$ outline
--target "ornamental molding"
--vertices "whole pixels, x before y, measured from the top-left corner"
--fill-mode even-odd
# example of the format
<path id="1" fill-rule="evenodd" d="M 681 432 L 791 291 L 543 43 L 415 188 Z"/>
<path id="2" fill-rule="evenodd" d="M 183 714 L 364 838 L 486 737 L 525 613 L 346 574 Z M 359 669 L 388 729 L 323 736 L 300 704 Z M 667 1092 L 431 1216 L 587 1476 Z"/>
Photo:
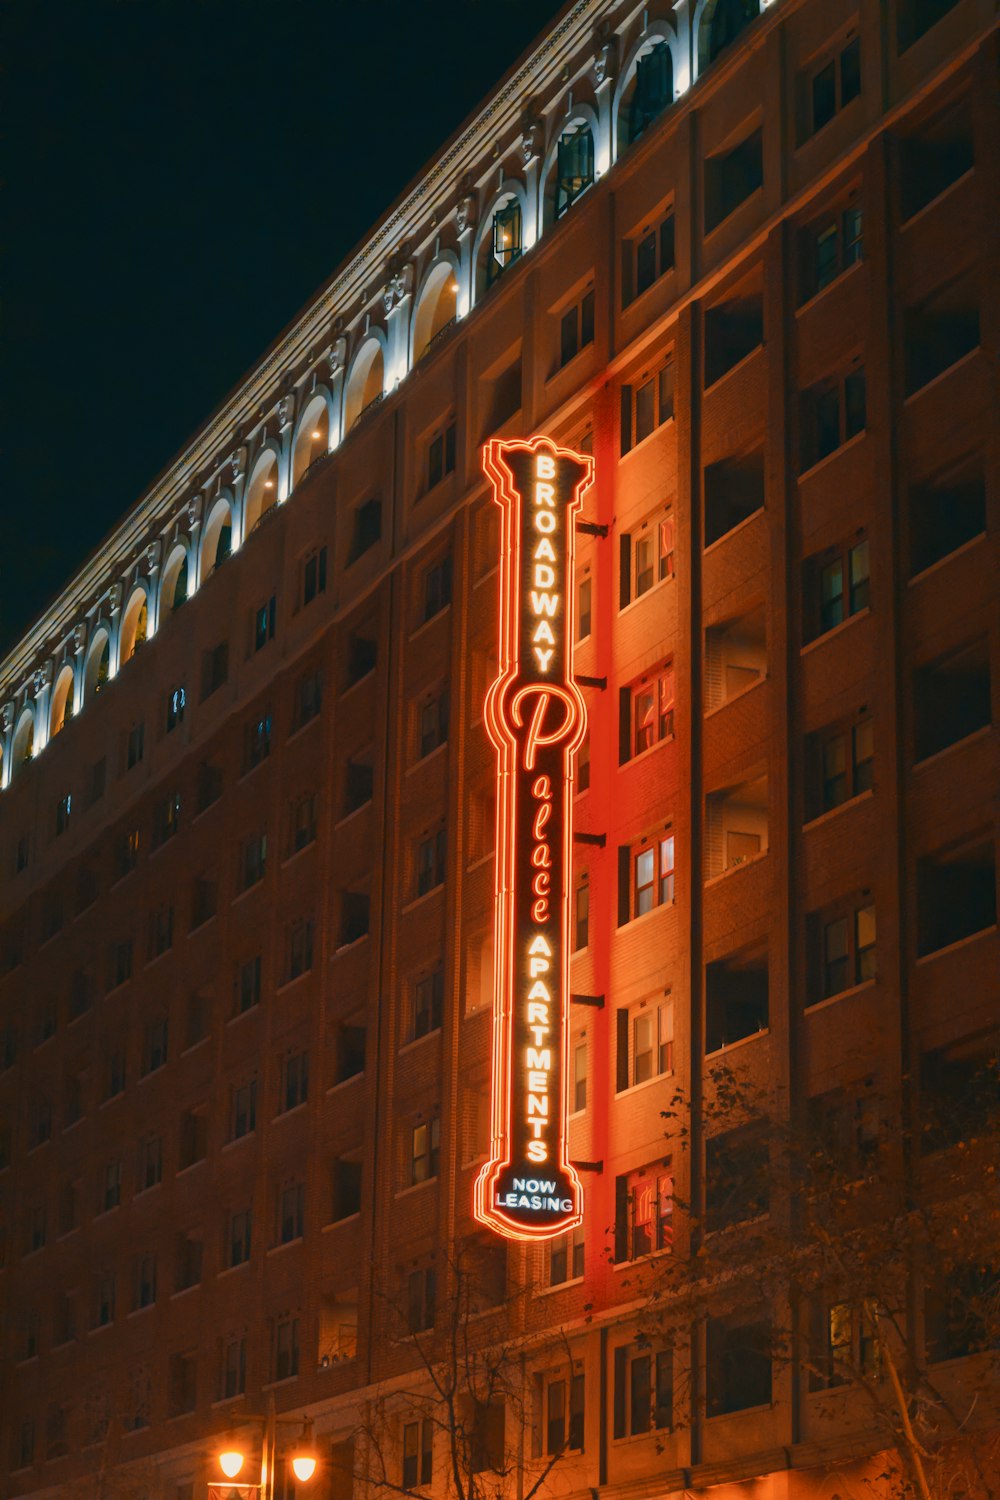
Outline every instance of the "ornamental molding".
<path id="1" fill-rule="evenodd" d="M 474 193 L 467 193 L 459 202 L 456 212 L 456 218 L 458 234 L 463 235 L 473 227 L 477 220 L 477 211 L 476 198 Z"/>
<path id="2" fill-rule="evenodd" d="M 107 597 L 110 613 L 113 616 L 119 612 L 121 608 L 123 592 L 123 585 L 119 582 L 114 582 L 108 591 Z"/>
<path id="3" fill-rule="evenodd" d="M 87 639 L 87 626 L 85 622 L 79 622 L 74 626 L 71 638 L 73 654 L 78 656 L 83 652 Z"/>
<path id="4" fill-rule="evenodd" d="M 13 725 L 14 713 L 14 703 L 8 699 L 0 708 L 0 729 L 5 736 L 9 734 Z"/>
<path id="5" fill-rule="evenodd" d="M 147 569 L 150 574 L 154 574 L 159 567 L 161 556 L 161 543 L 158 538 L 148 544 L 145 550 L 145 557 Z"/>
<path id="6" fill-rule="evenodd" d="M 601 24 L 595 36 L 595 57 L 593 67 L 594 78 L 596 87 L 600 88 L 606 83 L 613 81 L 618 71 L 618 39 L 605 22 Z"/>
<path id="7" fill-rule="evenodd" d="M 277 407 L 277 415 L 279 428 L 282 432 L 292 425 L 295 412 L 295 401 L 294 394 L 287 394 L 280 398 Z"/>
<path id="8" fill-rule="evenodd" d="M 33 672 L 32 684 L 33 696 L 37 699 L 46 688 L 51 684 L 53 673 L 53 664 L 50 658 Z"/>

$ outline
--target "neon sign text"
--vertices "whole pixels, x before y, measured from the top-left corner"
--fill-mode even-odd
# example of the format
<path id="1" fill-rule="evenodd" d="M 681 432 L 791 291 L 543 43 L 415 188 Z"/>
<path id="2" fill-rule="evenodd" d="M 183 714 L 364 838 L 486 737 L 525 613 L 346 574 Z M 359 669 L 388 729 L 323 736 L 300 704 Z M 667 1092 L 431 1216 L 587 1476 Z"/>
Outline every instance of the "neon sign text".
<path id="1" fill-rule="evenodd" d="M 497 864 L 495 902 L 495 975 L 491 1158 L 476 1180 L 476 1217 L 499 1232 L 517 1238 L 547 1238 L 581 1222 L 582 1185 L 567 1157 L 568 954 L 572 838 L 571 817 L 573 768 L 586 728 L 584 703 L 573 678 L 575 519 L 592 476 L 593 461 L 539 437 L 526 441 L 490 441 L 482 458 L 501 512 L 500 671 L 486 698 L 485 724 L 497 752 Z"/>

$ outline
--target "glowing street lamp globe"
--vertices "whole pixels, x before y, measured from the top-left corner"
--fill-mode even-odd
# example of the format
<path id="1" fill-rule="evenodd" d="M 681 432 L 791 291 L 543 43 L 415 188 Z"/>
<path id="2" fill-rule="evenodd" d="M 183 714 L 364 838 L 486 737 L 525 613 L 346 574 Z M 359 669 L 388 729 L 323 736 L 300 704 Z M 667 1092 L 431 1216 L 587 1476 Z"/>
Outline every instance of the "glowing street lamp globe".
<path id="1" fill-rule="evenodd" d="M 218 1460 L 220 1468 L 226 1478 L 235 1479 L 239 1474 L 244 1464 L 244 1455 L 240 1450 L 234 1448 L 223 1451 L 219 1455 Z"/>
<path id="2" fill-rule="evenodd" d="M 291 1463 L 292 1469 L 296 1479 L 303 1482 L 310 1481 L 313 1477 L 318 1463 L 314 1455 L 302 1450 L 292 1456 Z"/>

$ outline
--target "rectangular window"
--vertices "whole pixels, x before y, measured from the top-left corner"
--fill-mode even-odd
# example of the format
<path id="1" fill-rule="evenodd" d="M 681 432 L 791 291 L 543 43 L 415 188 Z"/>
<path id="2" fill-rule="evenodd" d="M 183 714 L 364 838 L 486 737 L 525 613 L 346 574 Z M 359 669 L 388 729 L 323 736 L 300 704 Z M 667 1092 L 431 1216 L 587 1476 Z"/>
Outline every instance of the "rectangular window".
<path id="1" fill-rule="evenodd" d="M 577 629 L 576 634 L 578 643 L 586 639 L 590 636 L 592 628 L 592 580 L 590 574 L 586 574 L 577 581 Z"/>
<path id="2" fill-rule="evenodd" d="M 555 217 L 557 221 L 594 180 L 594 144 L 592 131 L 584 125 L 563 131 L 558 140 L 555 180 Z"/>
<path id="3" fill-rule="evenodd" d="M 327 582 L 327 549 L 325 545 L 308 554 L 303 564 L 302 573 L 302 605 L 307 605 L 326 590 Z"/>
<path id="4" fill-rule="evenodd" d="M 178 832 L 180 817 L 180 791 L 174 791 L 158 801 L 154 807 L 153 820 L 152 847 L 158 848 Z"/>
<path id="5" fill-rule="evenodd" d="M 243 1014 L 260 1003 L 261 993 L 261 956 L 258 954 L 242 962 L 239 966 L 234 986 L 234 998 L 233 1015 L 238 1016 Z"/>
<path id="6" fill-rule="evenodd" d="M 348 557 L 349 565 L 357 560 L 380 540 L 382 532 L 382 502 L 378 496 L 373 496 L 361 503 L 354 512 L 352 537 Z"/>
<path id="7" fill-rule="evenodd" d="M 113 989 L 131 979 L 133 964 L 133 941 L 131 937 L 112 945 L 109 964 L 109 988 Z"/>
<path id="8" fill-rule="evenodd" d="M 223 641 L 202 654 L 202 680 L 201 697 L 203 701 L 224 685 L 228 676 L 228 641 Z"/>
<path id="9" fill-rule="evenodd" d="M 244 742 L 243 769 L 245 773 L 255 768 L 269 756 L 271 745 L 272 717 L 269 710 L 256 716 L 244 726 Z"/>
<path id="10" fill-rule="evenodd" d="M 165 953 L 172 947 L 173 929 L 173 907 L 166 906 L 157 909 L 150 915 L 150 957 L 155 959 Z"/>
<path id="11" fill-rule="evenodd" d="M 634 846 L 621 846 L 619 850 L 619 926 L 646 914 L 658 906 L 673 903 L 675 836 L 667 834 Z"/>
<path id="12" fill-rule="evenodd" d="M 623 457 L 661 425 L 674 417 L 674 366 L 671 358 L 658 372 L 642 376 L 636 384 L 623 384 L 620 393 L 620 450 Z"/>
<path id="13" fill-rule="evenodd" d="M 573 1113 L 579 1113 L 586 1109 L 587 1099 L 588 1050 L 586 1042 L 575 1044 L 572 1050 L 572 1102 L 571 1109 Z"/>
<path id="14" fill-rule="evenodd" d="M 844 620 L 868 607 L 870 600 L 870 550 L 867 538 L 850 545 L 830 550 L 807 560 L 804 571 L 806 610 L 806 640 L 815 639 L 841 624 Z"/>
<path id="15" fill-rule="evenodd" d="M 126 739 L 126 753 L 125 757 L 126 769 L 131 769 L 142 760 L 144 744 L 144 724 L 140 722 L 129 729 Z"/>
<path id="16" fill-rule="evenodd" d="M 566 1451 L 582 1452 L 584 1445 L 585 1407 L 585 1378 L 583 1373 L 572 1373 L 567 1381 L 565 1376 L 545 1381 L 545 1454 L 554 1456 Z"/>
<path id="17" fill-rule="evenodd" d="M 311 792 L 298 797 L 292 805 L 290 818 L 291 826 L 291 853 L 297 853 L 314 842 L 317 835 L 317 793 Z"/>
<path id="18" fill-rule="evenodd" d="M 837 113 L 861 93 L 861 49 L 860 38 L 856 36 L 820 66 L 811 76 L 808 87 L 809 106 L 807 126 L 802 138 L 813 135 L 831 121 Z"/>
<path id="19" fill-rule="evenodd" d="M 137 1180 L 137 1191 L 142 1192 L 154 1187 L 162 1181 L 163 1171 L 163 1138 L 159 1134 L 143 1136 L 139 1141 Z"/>
<path id="20" fill-rule="evenodd" d="M 322 672 L 317 671 L 304 674 L 297 680 L 295 692 L 295 728 L 301 728 L 319 715 L 322 705 Z"/>
<path id="21" fill-rule="evenodd" d="M 455 456 L 456 424 L 452 420 L 447 426 L 433 435 L 428 445 L 427 456 L 426 489 L 431 490 L 455 469 Z"/>
<path id="22" fill-rule="evenodd" d="M 850 202 L 847 206 L 808 228 L 804 234 L 802 270 L 803 274 L 802 300 L 807 300 L 823 290 L 853 265 L 861 261 L 863 254 L 863 213 L 859 202 Z"/>
<path id="23" fill-rule="evenodd" d="M 421 759 L 446 741 L 448 728 L 449 698 L 447 688 L 443 688 L 420 703 L 418 714 L 418 758 Z"/>
<path id="24" fill-rule="evenodd" d="M 166 724 L 166 732 L 170 733 L 183 721 L 186 705 L 186 693 L 183 686 L 176 686 L 169 691 L 167 701 Z"/>
<path id="25" fill-rule="evenodd" d="M 416 894 L 420 896 L 443 884 L 445 877 L 447 842 L 446 828 L 442 827 L 433 834 L 418 841 L 416 851 Z"/>
<path id="26" fill-rule="evenodd" d="M 852 438 L 866 429 L 866 380 L 864 367 L 859 367 L 807 390 L 803 398 L 802 468 L 803 472 L 834 452 Z"/>
<path id="27" fill-rule="evenodd" d="M 225 1251 L 227 1267 L 235 1267 L 248 1261 L 251 1253 L 252 1213 L 249 1207 L 231 1213 L 227 1221 Z"/>
<path id="28" fill-rule="evenodd" d="M 810 986 L 807 1004 L 833 996 L 876 977 L 876 914 L 874 904 L 849 904 L 843 909 L 812 913 L 807 921 L 807 946 L 809 957 Z"/>
<path id="29" fill-rule="evenodd" d="M 621 765 L 657 744 L 674 737 L 674 670 L 671 662 L 620 690 L 620 735 L 619 756 Z"/>
<path id="30" fill-rule="evenodd" d="M 770 1404 L 772 1397 L 771 1350 L 771 1331 L 765 1323 L 738 1323 L 710 1318 L 707 1323 L 706 1344 L 706 1395 L 708 1416 L 715 1416 Z"/>
<path id="31" fill-rule="evenodd" d="M 252 652 L 258 652 L 274 638 L 276 626 L 276 596 L 272 594 L 268 601 L 256 609 L 253 618 L 252 645 Z"/>
<path id="32" fill-rule="evenodd" d="M 501 274 L 520 258 L 522 251 L 522 222 L 520 204 L 514 199 L 495 211 L 493 216 L 491 253 L 487 260 L 487 286 L 491 286 Z"/>
<path id="33" fill-rule="evenodd" d="M 615 1261 L 620 1263 L 671 1248 L 673 1239 L 673 1176 L 668 1157 L 664 1162 L 616 1177 Z"/>
<path id="34" fill-rule="evenodd" d="M 299 1321 L 297 1317 L 280 1321 L 275 1325 L 274 1354 L 273 1368 L 275 1381 L 288 1379 L 299 1374 Z"/>
<path id="35" fill-rule="evenodd" d="M 815 817 L 832 810 L 873 787 L 873 728 L 871 719 L 865 719 L 849 727 L 839 726 L 835 729 L 822 731 L 807 738 L 807 817 Z"/>
<path id="36" fill-rule="evenodd" d="M 103 1173 L 100 1203 L 101 1211 L 106 1212 L 120 1205 L 121 1199 L 121 1162 L 117 1160 L 106 1164 Z"/>
<path id="37" fill-rule="evenodd" d="M 672 999 L 665 998 L 657 1003 L 643 1003 L 616 1011 L 616 1088 L 618 1092 L 673 1071 L 674 1025 L 674 1008 Z"/>
<path id="38" fill-rule="evenodd" d="M 267 842 L 266 833 L 260 833 L 253 836 L 243 842 L 240 858 L 240 889 L 245 892 L 263 879 L 266 870 Z"/>
<path id="39" fill-rule="evenodd" d="M 623 249 L 622 282 L 622 304 L 623 308 L 647 290 L 662 276 L 675 267 L 675 220 L 672 206 L 658 222 L 644 227 L 637 236 L 625 242 Z"/>
<path id="40" fill-rule="evenodd" d="M 278 1190 L 277 1243 L 286 1244 L 302 1237 L 304 1230 L 304 1184 L 291 1182 Z"/>
<path id="41" fill-rule="evenodd" d="M 770 1191 L 769 1184 L 771 1168 L 767 1132 L 761 1124 L 756 1122 L 710 1137 L 706 1142 L 705 1165 L 706 1196 L 705 1205 L 706 1230 L 713 1232 L 760 1217 L 769 1212 Z"/>
<path id="42" fill-rule="evenodd" d="M 584 1274 L 585 1244 L 583 1225 L 581 1225 L 563 1235 L 550 1241 L 548 1247 L 548 1285 L 553 1286 L 563 1285 L 569 1281 L 581 1279 Z"/>
<path id="43" fill-rule="evenodd" d="M 575 886 L 574 898 L 573 952 L 577 952 L 587 947 L 589 939 L 589 879 L 585 873 Z"/>
<path id="44" fill-rule="evenodd" d="M 230 1118 L 230 1140 L 240 1139 L 254 1131 L 256 1126 L 257 1080 L 254 1078 L 242 1084 L 235 1086 L 231 1091 Z"/>
<path id="45" fill-rule="evenodd" d="M 444 989 L 444 969 L 440 964 L 429 974 L 417 980 L 414 988 L 413 1033 L 414 1040 L 440 1028 L 442 1024 Z"/>
<path id="46" fill-rule="evenodd" d="M 433 1423 L 431 1419 L 426 1418 L 403 1425 L 403 1446 L 402 1485 L 404 1489 L 411 1489 L 430 1484 L 432 1479 Z"/>
<path id="47" fill-rule="evenodd" d="M 55 829 L 56 837 L 68 830 L 72 809 L 72 799 L 71 794 L 67 794 L 56 803 Z"/>
<path id="48" fill-rule="evenodd" d="M 409 1333 L 416 1333 L 428 1330 L 434 1326 L 435 1315 L 436 1283 L 434 1267 L 424 1267 L 408 1273 L 406 1284 L 407 1314 L 407 1329 Z"/>
<path id="49" fill-rule="evenodd" d="M 302 918 L 292 923 L 289 929 L 288 942 L 287 975 L 290 982 L 313 969 L 314 930 L 314 920 L 310 918 Z"/>
<path id="50" fill-rule="evenodd" d="M 153 1305 L 156 1299 L 157 1279 L 156 1254 L 148 1253 L 137 1257 L 134 1264 L 133 1307 L 139 1309 Z"/>
<path id="51" fill-rule="evenodd" d="M 423 572 L 422 605 L 422 623 L 430 620 L 450 604 L 452 600 L 452 560 L 450 554 L 430 566 Z"/>
<path id="52" fill-rule="evenodd" d="M 584 348 L 594 342 L 594 292 L 590 289 L 580 301 L 563 314 L 560 321 L 559 368 L 564 367 Z"/>
<path id="53" fill-rule="evenodd" d="M 438 1173 L 440 1141 L 440 1119 L 436 1116 L 429 1121 L 413 1126 L 411 1132 L 410 1169 L 409 1178 L 411 1185 L 436 1177 Z"/>
<path id="54" fill-rule="evenodd" d="M 142 1063 L 142 1077 L 163 1068 L 168 1060 L 168 1017 L 162 1016 L 147 1023 L 144 1033 Z"/>
<path id="55" fill-rule="evenodd" d="M 655 515 L 630 532 L 621 534 L 619 541 L 619 604 L 622 609 L 660 583 L 674 577 L 674 522 L 672 513 L 668 508 L 665 513 Z"/>
<path id="56" fill-rule="evenodd" d="M 760 127 L 742 141 L 705 161 L 705 231 L 709 234 L 755 192 L 763 187 L 763 161 L 762 132 Z"/>
<path id="57" fill-rule="evenodd" d="M 282 1062 L 278 1106 L 278 1114 L 289 1111 L 306 1102 L 308 1095 L 309 1073 L 309 1055 L 307 1050 L 287 1057 Z"/>
<path id="58" fill-rule="evenodd" d="M 220 1381 L 220 1399 L 229 1399 L 244 1393 L 246 1384 L 246 1335 L 240 1335 L 226 1340 L 223 1347 Z"/>
<path id="59" fill-rule="evenodd" d="M 614 1355 L 613 1434 L 616 1440 L 653 1431 L 671 1430 L 673 1418 L 673 1364 L 671 1351 L 637 1352 L 635 1345 L 615 1348 Z"/>

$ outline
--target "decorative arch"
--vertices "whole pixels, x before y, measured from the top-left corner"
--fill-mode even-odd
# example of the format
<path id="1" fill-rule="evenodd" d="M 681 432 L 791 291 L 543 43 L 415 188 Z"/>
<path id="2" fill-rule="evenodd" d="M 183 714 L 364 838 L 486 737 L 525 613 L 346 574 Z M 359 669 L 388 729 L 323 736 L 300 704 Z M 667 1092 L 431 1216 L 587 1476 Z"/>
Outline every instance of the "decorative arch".
<path id="1" fill-rule="evenodd" d="M 129 661 L 146 641 L 149 625 L 149 607 L 148 590 L 145 580 L 137 580 L 122 616 L 120 628 L 118 658 L 119 668 Z"/>
<path id="2" fill-rule="evenodd" d="M 52 692 L 49 719 L 49 739 L 58 734 L 72 717 L 74 712 L 74 696 L 75 674 L 72 666 L 66 663 L 58 670 Z"/>
<path id="3" fill-rule="evenodd" d="M 458 254 L 448 249 L 438 254 L 426 269 L 416 295 L 410 333 L 410 354 L 409 365 L 411 369 L 429 350 L 435 338 L 457 319 L 460 278 L 460 264 Z"/>
<path id="4" fill-rule="evenodd" d="M 515 179 L 506 179 L 486 208 L 477 229 L 473 252 L 474 282 L 474 301 L 478 300 L 503 272 L 524 254 L 524 230 L 528 220 L 528 207 L 526 190 L 523 183 Z"/>
<path id="5" fill-rule="evenodd" d="M 307 401 L 300 416 L 293 441 L 291 459 L 291 489 L 294 490 L 312 464 L 329 452 L 332 426 L 332 396 L 326 385 L 318 385 Z"/>
<path id="6" fill-rule="evenodd" d="M 157 616 L 158 624 L 163 622 L 189 597 L 191 578 L 191 566 L 190 543 L 179 539 L 171 549 L 160 577 Z"/>
<path id="7" fill-rule="evenodd" d="M 365 411 L 383 398 L 387 365 L 387 338 L 382 328 L 370 327 L 356 351 L 346 378 L 344 404 L 343 435 L 347 435 Z"/>
<path id="8" fill-rule="evenodd" d="M 695 10 L 693 24 L 698 72 L 699 76 L 760 14 L 761 0 L 698 0 Z"/>
<path id="9" fill-rule="evenodd" d="M 102 621 L 96 628 L 87 654 L 84 678 L 84 689 L 83 702 L 87 703 L 102 692 L 110 678 L 110 655 L 111 635 L 109 626 Z"/>
<path id="10" fill-rule="evenodd" d="M 617 160 L 621 153 L 636 140 L 649 123 L 672 104 L 676 96 L 676 78 L 684 76 L 678 35 L 667 21 L 651 22 L 631 51 L 617 81 L 612 105 L 612 160 Z M 651 97 L 639 113 L 647 116 L 640 127 L 634 118 L 630 120 L 636 104 L 636 92 L 640 84 L 640 63 L 653 68 L 652 57 L 655 51 L 661 61 L 650 79 Z M 666 48 L 665 55 L 656 51 Z"/>
<path id="11" fill-rule="evenodd" d="M 256 456 L 245 492 L 244 505 L 243 540 L 246 541 L 263 515 L 272 509 L 277 502 L 280 473 L 280 448 L 275 440 L 267 439 Z"/>
<path id="12" fill-rule="evenodd" d="M 34 748 L 35 728 L 35 718 L 33 705 L 25 704 L 17 721 L 12 740 L 10 774 L 11 779 L 16 775 L 21 767 L 32 758 Z"/>
<path id="13" fill-rule="evenodd" d="M 557 221 L 594 181 L 597 143 L 601 135 L 597 113 L 588 104 L 573 104 L 560 121 L 550 142 L 543 161 L 540 183 L 542 226 L 547 228 Z M 589 139 L 589 148 L 585 143 Z"/>
<path id="14" fill-rule="evenodd" d="M 201 583 L 228 558 L 232 550 L 233 498 L 229 490 L 222 490 L 210 506 L 201 538 L 198 575 Z"/>

